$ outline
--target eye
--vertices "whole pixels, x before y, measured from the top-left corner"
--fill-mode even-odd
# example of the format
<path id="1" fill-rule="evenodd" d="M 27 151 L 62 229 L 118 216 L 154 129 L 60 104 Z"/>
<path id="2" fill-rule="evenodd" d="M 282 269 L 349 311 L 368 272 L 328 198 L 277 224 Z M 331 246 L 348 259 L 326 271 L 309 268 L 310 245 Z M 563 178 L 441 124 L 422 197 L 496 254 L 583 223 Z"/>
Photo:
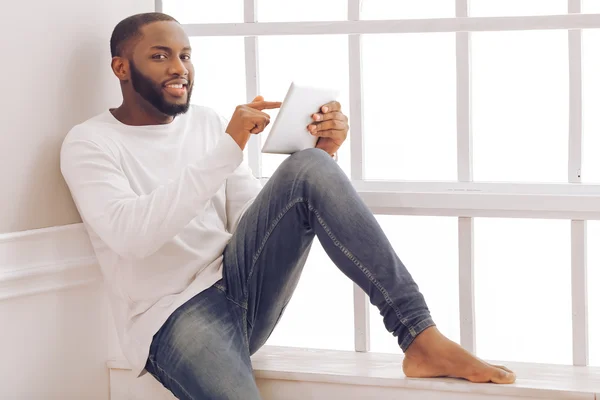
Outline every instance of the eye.
<path id="1" fill-rule="evenodd" d="M 166 59 L 166 55 L 164 54 L 156 54 L 152 56 L 152 59 L 161 60 Z"/>
<path id="2" fill-rule="evenodd" d="M 185 54 L 181 56 L 181 59 L 184 60 L 188 61 L 191 60 L 191 55 L 187 54 Z"/>

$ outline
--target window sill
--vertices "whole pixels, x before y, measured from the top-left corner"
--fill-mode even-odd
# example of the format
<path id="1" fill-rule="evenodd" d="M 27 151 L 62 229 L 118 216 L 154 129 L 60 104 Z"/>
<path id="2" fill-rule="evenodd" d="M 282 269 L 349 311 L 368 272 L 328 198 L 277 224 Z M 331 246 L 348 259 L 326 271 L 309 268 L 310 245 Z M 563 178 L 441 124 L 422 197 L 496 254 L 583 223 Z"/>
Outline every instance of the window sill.
<path id="1" fill-rule="evenodd" d="M 256 380 L 297 382 L 385 388 L 399 390 L 422 391 L 452 394 L 480 395 L 476 398 L 496 397 L 511 398 L 518 397 L 542 399 L 595 399 L 600 392 L 600 367 L 579 367 L 556 365 L 517 363 L 507 363 L 506 366 L 514 370 L 518 376 L 517 382 L 511 385 L 473 384 L 462 380 L 450 379 L 416 379 L 406 378 L 402 372 L 402 356 L 393 354 L 365 353 L 266 346 L 253 356 Z M 124 360 L 112 360 L 108 362 L 109 369 L 126 370 L 130 368 Z"/>

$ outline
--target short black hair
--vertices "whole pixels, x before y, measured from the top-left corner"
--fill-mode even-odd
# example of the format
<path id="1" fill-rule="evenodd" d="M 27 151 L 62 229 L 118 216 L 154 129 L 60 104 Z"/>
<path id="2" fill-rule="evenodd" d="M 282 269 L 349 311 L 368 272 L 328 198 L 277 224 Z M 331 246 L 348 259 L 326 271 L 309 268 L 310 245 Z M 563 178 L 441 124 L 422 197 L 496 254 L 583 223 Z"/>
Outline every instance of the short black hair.
<path id="1" fill-rule="evenodd" d="M 179 23 L 175 18 L 163 13 L 153 12 L 133 15 L 119 22 L 114 29 L 110 41 L 111 57 L 122 56 L 124 46 L 127 41 L 140 35 L 140 29 L 144 26 L 153 22 L 166 21 L 173 21 Z"/>

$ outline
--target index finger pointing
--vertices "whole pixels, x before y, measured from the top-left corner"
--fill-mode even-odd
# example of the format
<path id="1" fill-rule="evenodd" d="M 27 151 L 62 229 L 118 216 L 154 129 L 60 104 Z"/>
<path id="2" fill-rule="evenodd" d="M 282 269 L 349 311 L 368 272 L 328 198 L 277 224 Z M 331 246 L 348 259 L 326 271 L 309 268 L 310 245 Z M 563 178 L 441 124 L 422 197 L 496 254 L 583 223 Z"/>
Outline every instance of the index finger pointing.
<path id="1" fill-rule="evenodd" d="M 259 110 L 268 109 L 273 109 L 280 108 L 282 103 L 280 102 L 276 102 L 260 101 L 258 102 L 254 102 L 246 105 L 249 107 L 252 108 Z"/>

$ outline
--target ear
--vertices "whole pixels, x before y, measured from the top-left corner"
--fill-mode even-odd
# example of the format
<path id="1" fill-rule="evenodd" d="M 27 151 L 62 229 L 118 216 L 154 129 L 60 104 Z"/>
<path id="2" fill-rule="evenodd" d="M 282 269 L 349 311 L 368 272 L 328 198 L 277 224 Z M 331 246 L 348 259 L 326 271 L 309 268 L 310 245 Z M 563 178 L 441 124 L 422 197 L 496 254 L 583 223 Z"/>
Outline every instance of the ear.
<path id="1" fill-rule="evenodd" d="M 129 61 L 125 58 L 117 56 L 112 58 L 111 65 L 113 72 L 118 79 L 122 81 L 126 81 L 129 80 L 130 72 Z"/>

